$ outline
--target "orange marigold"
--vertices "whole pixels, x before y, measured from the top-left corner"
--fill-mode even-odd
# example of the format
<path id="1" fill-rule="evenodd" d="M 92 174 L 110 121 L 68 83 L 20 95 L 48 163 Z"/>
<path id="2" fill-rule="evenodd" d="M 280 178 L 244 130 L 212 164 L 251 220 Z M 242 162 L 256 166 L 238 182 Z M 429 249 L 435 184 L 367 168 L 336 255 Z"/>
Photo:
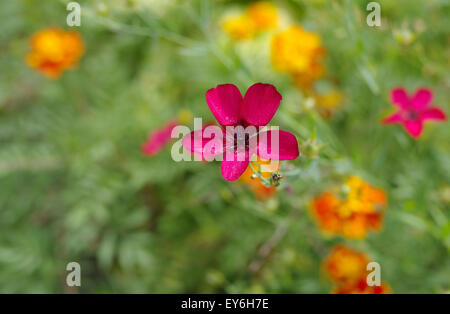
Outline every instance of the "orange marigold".
<path id="1" fill-rule="evenodd" d="M 256 26 L 253 20 L 247 15 L 243 14 L 243 15 L 234 16 L 230 16 L 225 18 L 222 23 L 222 27 L 225 32 L 231 37 L 236 40 L 241 40 L 248 39 L 254 37 L 257 31 Z"/>
<path id="2" fill-rule="evenodd" d="M 84 45 L 82 41 L 81 36 L 77 31 L 67 31 L 57 28 L 47 28 L 35 33 L 30 40 L 31 51 L 26 55 L 26 61 L 29 66 L 36 69 L 46 76 L 53 79 L 59 77 L 63 71 L 74 67 L 84 52 Z"/>
<path id="3" fill-rule="evenodd" d="M 227 17 L 223 20 L 222 25 L 223 30 L 231 37 L 236 40 L 242 40 L 251 38 L 260 32 L 271 29 L 276 28 L 278 21 L 278 14 L 276 6 L 269 2 L 255 2 L 251 4 L 243 14 L 230 16 Z"/>
<path id="4" fill-rule="evenodd" d="M 368 257 L 364 254 L 343 245 L 336 245 L 328 256 L 324 261 L 324 266 L 331 280 L 338 285 L 351 285 L 357 283 L 361 278 L 366 276 L 366 267 L 369 262 Z"/>
<path id="5" fill-rule="evenodd" d="M 299 81 L 302 85 L 310 85 L 311 81 L 321 77 L 324 73 L 324 69 L 320 63 L 320 59 L 324 56 L 325 51 L 321 44 L 321 39 L 318 34 L 307 31 L 298 25 L 294 25 L 274 36 L 271 47 L 271 57 L 275 69 L 281 72 L 287 72 L 293 74 L 295 79 Z"/>
<path id="6" fill-rule="evenodd" d="M 366 236 L 368 230 L 378 230 L 380 229 L 386 204 L 386 196 L 383 190 L 372 186 L 357 176 L 352 176 L 346 182 L 340 190 L 335 188 L 330 191 L 325 191 L 313 200 L 311 206 L 311 210 L 321 229 L 326 232 L 335 235 L 340 234 L 348 238 L 362 238 Z"/>
<path id="7" fill-rule="evenodd" d="M 278 16 L 277 7 L 273 3 L 262 1 L 256 2 L 250 4 L 247 10 L 247 14 L 252 20 L 256 26 L 260 30 L 266 30 L 276 28 L 278 23 Z"/>
<path id="8" fill-rule="evenodd" d="M 367 255 L 341 244 L 334 247 L 329 255 L 324 260 L 323 265 L 329 277 L 335 286 L 333 293 L 338 294 L 379 294 L 390 293 L 391 289 L 387 283 L 381 282 L 380 286 L 368 286 L 366 278 L 368 274 L 367 265 L 370 261 Z"/>
<path id="9" fill-rule="evenodd" d="M 356 284 L 345 286 L 336 287 L 333 291 L 334 294 L 387 294 L 391 293 L 391 289 L 389 285 L 387 283 L 383 282 L 380 283 L 380 286 L 368 286 L 365 278 L 359 280 Z"/>

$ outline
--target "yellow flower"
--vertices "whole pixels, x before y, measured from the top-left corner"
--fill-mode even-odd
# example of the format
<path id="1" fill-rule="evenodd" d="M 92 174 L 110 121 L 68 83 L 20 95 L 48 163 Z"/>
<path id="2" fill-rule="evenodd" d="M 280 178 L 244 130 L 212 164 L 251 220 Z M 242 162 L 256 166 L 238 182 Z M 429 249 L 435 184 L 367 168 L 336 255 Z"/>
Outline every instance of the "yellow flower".
<path id="1" fill-rule="evenodd" d="M 319 112 L 323 117 L 327 118 L 331 117 L 336 110 L 340 107 L 343 101 L 343 99 L 342 94 L 335 90 L 332 90 L 322 95 L 316 95 L 315 99 L 316 99 L 317 108 Z"/>
<path id="2" fill-rule="evenodd" d="M 252 3 L 243 14 L 226 17 L 223 22 L 222 25 L 223 30 L 231 37 L 236 40 L 241 40 L 253 38 L 259 32 L 271 29 L 276 28 L 278 23 L 278 14 L 276 6 L 269 2 L 260 1 Z"/>
<path id="3" fill-rule="evenodd" d="M 182 109 L 178 111 L 177 115 L 177 119 L 180 123 L 185 125 L 191 122 L 193 118 L 193 114 L 190 110 L 186 109 Z"/>
<path id="4" fill-rule="evenodd" d="M 259 2 L 255 2 L 249 5 L 247 10 L 247 14 L 254 23 L 258 30 L 264 30 L 273 29 L 277 27 L 278 23 L 278 14 L 276 6 L 272 3 L 263 1 Z"/>
<path id="5" fill-rule="evenodd" d="M 306 75 L 310 73 L 319 74 L 324 71 L 318 64 L 319 60 L 324 53 L 324 50 L 321 45 L 321 39 L 316 33 L 308 32 L 298 25 L 293 25 L 286 30 L 274 36 L 271 49 L 272 61 L 275 69 L 281 72 L 286 72 L 298 75 L 302 74 Z"/>
<path id="6" fill-rule="evenodd" d="M 74 67 L 84 52 L 84 46 L 80 34 L 75 31 L 67 31 L 57 28 L 48 28 L 38 32 L 31 37 L 30 42 L 31 50 L 26 57 L 26 61 L 29 66 L 36 69 L 49 78 L 56 78 L 60 76 L 63 71 Z"/>
<path id="7" fill-rule="evenodd" d="M 232 38 L 238 40 L 248 39 L 254 37 L 256 33 L 256 26 L 253 20 L 249 16 L 244 14 L 244 15 L 226 17 L 223 22 L 222 25 L 223 30 Z"/>

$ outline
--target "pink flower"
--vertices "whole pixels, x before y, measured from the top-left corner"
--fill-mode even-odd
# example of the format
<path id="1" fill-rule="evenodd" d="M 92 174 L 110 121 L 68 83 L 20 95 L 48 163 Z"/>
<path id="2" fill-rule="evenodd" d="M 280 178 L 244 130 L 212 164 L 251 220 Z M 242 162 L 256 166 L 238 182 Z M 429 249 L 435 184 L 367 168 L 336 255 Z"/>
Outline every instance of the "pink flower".
<path id="1" fill-rule="evenodd" d="M 415 139 L 419 138 L 423 129 L 423 123 L 427 120 L 437 120 L 439 121 L 446 120 L 446 115 L 442 110 L 436 107 L 432 107 L 431 104 L 433 98 L 433 94 L 431 90 L 424 88 L 418 89 L 412 97 L 409 97 L 405 89 L 403 88 L 396 88 L 391 91 L 390 97 L 393 104 L 398 107 L 399 110 L 395 113 L 383 120 L 383 124 L 402 124 L 407 132 Z"/>
<path id="2" fill-rule="evenodd" d="M 204 160 L 224 153 L 225 157 L 221 164 L 221 173 L 224 179 L 230 181 L 238 179 L 244 172 L 249 164 L 251 157 L 255 154 L 264 159 L 279 160 L 296 159 L 299 155 L 298 144 L 294 135 L 285 131 L 273 130 L 250 134 L 246 133 L 249 128 L 257 129 L 266 126 L 272 118 L 279 107 L 282 97 L 273 85 L 258 83 L 251 86 L 243 98 L 237 86 L 230 84 L 219 85 L 207 91 L 206 100 L 211 111 L 221 127 L 215 126 L 220 131 L 225 131 L 225 136 L 218 137 L 217 133 L 212 134 L 205 128 L 190 133 L 183 138 L 183 146 L 193 153 L 200 154 Z"/>
<path id="3" fill-rule="evenodd" d="M 165 145 L 171 141 L 171 133 L 174 127 L 177 126 L 177 121 L 172 120 L 162 127 L 151 132 L 150 133 L 147 141 L 141 146 L 141 150 L 144 154 L 149 156 L 153 156 L 159 153 L 163 149 Z"/>

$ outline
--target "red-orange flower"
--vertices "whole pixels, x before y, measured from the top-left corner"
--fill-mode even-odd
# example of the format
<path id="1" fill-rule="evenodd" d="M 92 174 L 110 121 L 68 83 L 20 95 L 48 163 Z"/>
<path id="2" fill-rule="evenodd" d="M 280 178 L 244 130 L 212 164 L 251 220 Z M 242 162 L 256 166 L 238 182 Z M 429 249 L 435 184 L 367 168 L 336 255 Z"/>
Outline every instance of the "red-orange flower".
<path id="1" fill-rule="evenodd" d="M 324 266 L 331 280 L 340 285 L 353 285 L 357 283 L 361 277 L 366 277 L 366 265 L 370 262 L 367 256 L 343 245 L 338 245 L 333 248 L 331 252 L 324 262 Z"/>
<path id="2" fill-rule="evenodd" d="M 340 234 L 348 238 L 364 238 L 369 230 L 378 230 L 380 229 L 386 204 L 386 197 L 385 192 L 381 189 L 374 187 L 356 176 L 351 176 L 341 188 L 334 188 L 323 192 L 312 201 L 311 210 L 321 229 L 327 233 L 334 235 Z"/>
<path id="3" fill-rule="evenodd" d="M 370 261 L 367 255 L 344 245 L 336 245 L 324 261 L 323 265 L 330 279 L 335 285 L 332 293 L 339 294 L 381 294 L 390 293 L 391 290 L 388 284 L 381 281 L 379 286 L 368 286 L 367 281 L 367 277 L 368 273 L 367 269 L 367 265 Z"/>
<path id="4" fill-rule="evenodd" d="M 47 77 L 54 79 L 59 77 L 62 72 L 75 66 L 84 52 L 84 46 L 80 34 L 76 31 L 67 31 L 57 28 L 47 28 L 35 33 L 30 40 L 31 51 L 26 55 L 26 61 L 29 66 L 36 69 Z"/>
<path id="5" fill-rule="evenodd" d="M 367 279 L 360 279 L 356 284 L 347 286 L 336 287 L 333 291 L 334 294 L 387 294 L 391 293 L 391 289 L 389 285 L 387 283 L 383 282 L 380 283 L 380 286 L 368 286 L 366 280 Z"/>

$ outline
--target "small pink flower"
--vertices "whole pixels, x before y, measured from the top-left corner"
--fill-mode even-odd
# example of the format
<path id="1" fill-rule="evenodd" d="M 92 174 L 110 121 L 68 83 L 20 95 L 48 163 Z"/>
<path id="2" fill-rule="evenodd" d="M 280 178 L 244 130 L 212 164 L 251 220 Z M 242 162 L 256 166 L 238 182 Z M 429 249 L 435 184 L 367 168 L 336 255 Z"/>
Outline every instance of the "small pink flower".
<path id="1" fill-rule="evenodd" d="M 176 121 L 172 120 L 162 127 L 151 132 L 150 133 L 147 141 L 141 146 L 141 150 L 144 154 L 149 156 L 153 156 L 159 153 L 164 147 L 167 144 L 171 141 L 171 133 L 174 127 L 178 125 Z"/>
<path id="2" fill-rule="evenodd" d="M 383 124 L 402 124 L 407 132 L 415 139 L 419 138 L 423 129 L 423 123 L 427 120 L 434 120 L 441 121 L 446 120 L 446 115 L 440 108 L 432 107 L 431 104 L 433 98 L 433 94 L 431 90 L 424 88 L 418 89 L 412 97 L 409 97 L 405 89 L 403 88 L 397 88 L 392 90 L 390 95 L 391 101 L 400 110 L 383 120 Z"/>
<path id="3" fill-rule="evenodd" d="M 225 133 L 223 137 L 219 139 L 218 145 L 210 145 L 214 137 L 205 133 L 206 128 L 192 132 L 183 138 L 183 146 L 192 152 L 200 155 L 204 158 L 225 154 L 221 167 L 221 172 L 224 179 L 230 181 L 238 179 L 244 172 L 249 164 L 251 157 L 255 154 L 264 159 L 281 160 L 296 159 L 299 155 L 298 144 L 294 135 L 285 131 L 273 130 L 256 133 L 257 137 L 251 139 L 246 134 L 238 133 L 229 134 L 227 127 L 245 128 L 250 127 L 260 128 L 267 125 L 279 107 L 282 97 L 273 85 L 258 83 L 251 86 L 243 98 L 237 86 L 230 84 L 219 85 L 207 91 L 206 100 L 211 111 Z M 238 148 L 236 143 L 240 141 L 242 145 Z M 273 138 L 278 139 L 278 142 L 270 140 Z"/>

